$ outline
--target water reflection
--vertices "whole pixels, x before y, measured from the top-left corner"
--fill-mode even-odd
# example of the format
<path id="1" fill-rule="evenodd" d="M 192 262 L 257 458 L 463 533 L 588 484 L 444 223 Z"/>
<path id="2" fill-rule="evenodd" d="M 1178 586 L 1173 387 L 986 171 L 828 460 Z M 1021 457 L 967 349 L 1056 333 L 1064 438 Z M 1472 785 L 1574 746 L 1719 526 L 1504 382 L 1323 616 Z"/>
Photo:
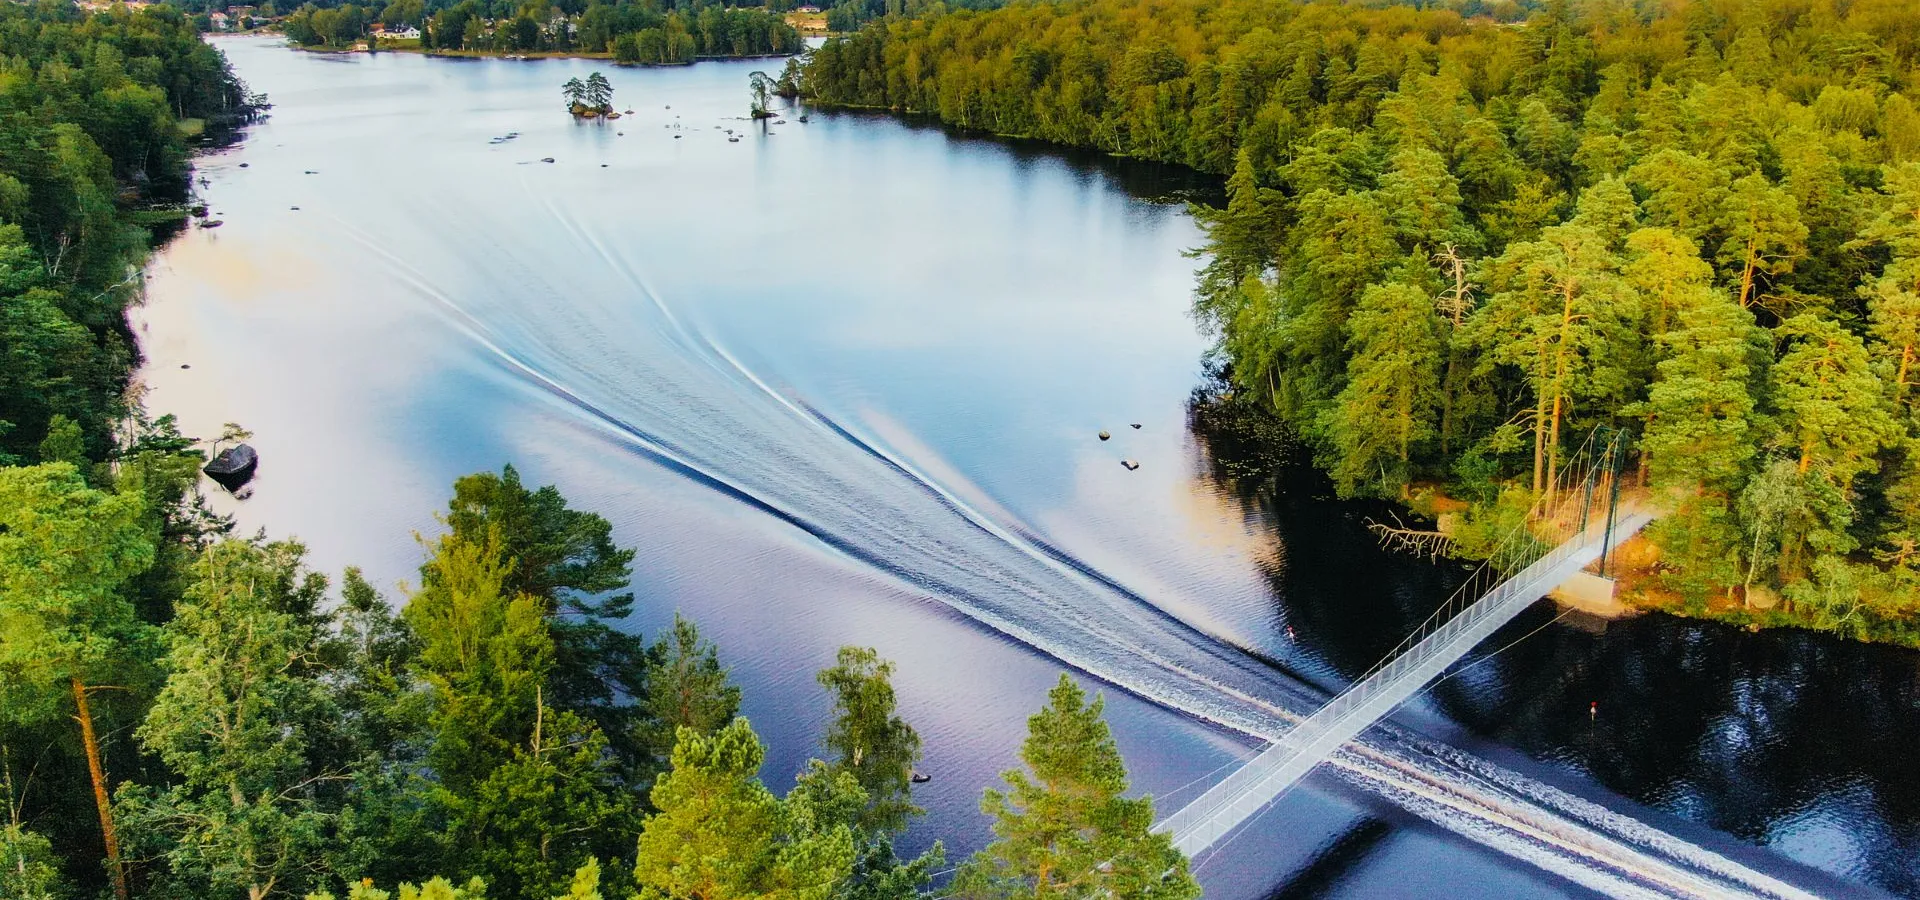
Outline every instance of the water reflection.
<path id="1" fill-rule="evenodd" d="M 1836 874 L 1907 896 L 1920 895 L 1920 768 L 1912 764 L 1920 741 L 1920 657 L 1908 650 L 1866 645 L 1796 629 L 1758 633 L 1656 613 L 1607 623 L 1568 623 L 1551 604 L 1540 604 L 1504 628 L 1431 690 L 1422 703 L 1485 742 L 1518 750 L 1535 761 L 1581 775 L 1625 797 L 1681 819 L 1777 849 Z M 1457 584 L 1463 571 L 1379 551 L 1364 522 L 1387 514 L 1375 504 L 1334 501 L 1328 481 L 1301 463 L 1298 453 L 1261 458 L 1233 428 L 1201 428 L 1213 477 L 1282 535 L 1288 561 L 1262 567 L 1287 620 L 1331 684 L 1344 684 L 1363 674 Z"/>

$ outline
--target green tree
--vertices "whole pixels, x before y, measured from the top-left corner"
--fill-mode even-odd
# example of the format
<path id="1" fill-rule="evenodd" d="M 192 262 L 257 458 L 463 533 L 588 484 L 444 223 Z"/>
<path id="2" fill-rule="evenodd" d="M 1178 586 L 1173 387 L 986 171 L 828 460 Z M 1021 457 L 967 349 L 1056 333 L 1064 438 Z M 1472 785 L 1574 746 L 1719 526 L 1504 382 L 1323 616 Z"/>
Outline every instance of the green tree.
<path id="1" fill-rule="evenodd" d="M 1404 491 L 1410 476 L 1415 447 L 1433 436 L 1441 398 L 1442 332 L 1431 298 L 1415 286 L 1397 283 L 1368 286 L 1349 322 L 1351 356 L 1348 363 L 1346 385 L 1333 403 L 1326 429 L 1336 455 L 1330 471 L 1343 493 L 1352 494 L 1367 485 L 1391 494 Z"/>
<path id="2" fill-rule="evenodd" d="M 1597 233 L 1572 225 L 1547 229 L 1541 240 L 1511 245 L 1489 268 L 1487 278 L 1492 294 L 1476 315 L 1477 342 L 1489 349 L 1488 360 L 1516 367 L 1526 382 L 1534 400 L 1526 422 L 1533 436 L 1532 487 L 1536 494 L 1551 490 L 1556 480 L 1562 427 L 1575 399 L 1627 395 L 1623 355 L 1638 308 L 1638 298 L 1617 272 L 1617 262 Z"/>
<path id="3" fill-rule="evenodd" d="M 498 474 L 480 473 L 456 479 L 447 517 L 452 535 L 475 546 L 498 538 L 498 554 L 505 566 L 501 590 L 539 599 L 552 645 L 552 664 L 545 678 L 547 704 L 591 718 L 608 738 L 611 748 L 630 769 L 640 765 L 644 750 L 633 742 L 636 708 L 622 698 L 640 696 L 648 656 L 643 639 L 613 625 L 632 615 L 633 594 L 616 592 L 628 585 L 634 552 L 614 545 L 610 523 L 600 515 L 571 509 L 554 485 L 528 490 L 511 464 Z"/>
<path id="4" fill-rule="evenodd" d="M 57 859 L 47 838 L 23 828 L 18 822 L 11 822 L 0 828 L 0 895 L 17 900 L 63 900 L 72 896 L 60 875 Z"/>
<path id="5" fill-rule="evenodd" d="M 1805 254 L 1808 229 L 1801 221 L 1793 198 L 1757 172 L 1736 180 L 1728 193 L 1719 227 L 1725 236 L 1716 257 L 1734 273 L 1737 279 L 1739 300 L 1744 307 L 1754 302 L 1758 277 L 1792 273 L 1795 260 Z"/>
<path id="6" fill-rule="evenodd" d="M 1225 209 L 1217 210 L 1195 203 L 1189 209 L 1208 239 L 1205 249 L 1190 251 L 1188 255 L 1207 259 L 1199 273 L 1194 310 L 1202 325 L 1217 333 L 1225 328 L 1242 285 L 1250 278 L 1262 277 L 1272 265 L 1275 235 L 1279 224 L 1274 212 L 1280 200 L 1272 192 L 1258 187 L 1251 157 L 1244 149 L 1237 155 L 1235 167 L 1226 185 L 1228 203 Z"/>
<path id="7" fill-rule="evenodd" d="M 25 468 L 0 468 L 0 622 L 5 622 L 6 640 L 0 642 L 0 712 L 10 724 L 41 724 L 61 715 L 74 716 L 87 762 L 110 875 L 118 897 L 127 900 L 128 891 L 89 694 L 90 685 L 127 665 L 121 655 L 144 640 L 143 627 L 119 589 L 154 559 L 152 540 L 142 521 L 143 503 L 138 495 L 105 493 L 89 488 L 70 464 L 56 463 Z"/>
<path id="8" fill-rule="evenodd" d="M 697 897 L 706 900 L 743 900 L 766 897 L 794 900 L 827 900 L 851 871 L 855 855 L 853 834 L 844 823 L 820 829 L 805 805 L 791 808 L 768 790 L 757 778 L 765 750 L 744 718 L 707 736 L 685 727 L 678 732 L 668 772 L 662 774 L 651 794 L 657 813 L 647 820 L 639 840 L 634 876 L 642 900 Z M 860 790 L 848 775 L 840 788 L 857 797 Z"/>
<path id="9" fill-rule="evenodd" d="M 587 105 L 603 113 L 612 111 L 611 99 L 613 95 L 613 89 L 607 78 L 596 70 L 586 78 L 584 97 Z"/>
<path id="10" fill-rule="evenodd" d="M 580 866 L 596 865 L 597 853 L 619 853 L 631 846 L 639 832 L 638 796 L 627 792 L 619 780 L 604 737 L 590 722 L 563 711 L 537 709 L 533 731 L 526 744 L 514 747 L 510 758 L 492 771 L 472 792 L 454 803 L 455 820 L 464 845 L 458 856 L 488 875 L 488 883 L 507 896 L 549 896 L 565 890 Z"/>
<path id="11" fill-rule="evenodd" d="M 1734 298 L 1708 290 L 1684 316 L 1685 326 L 1659 335 L 1658 342 L 1668 357 L 1657 364 L 1658 373 L 1643 407 L 1646 423 L 1641 445 L 1654 488 L 1668 495 L 1672 514 L 1655 524 L 1654 537 L 1673 553 L 1683 570 L 1675 577 L 1697 594 L 1709 586 L 1731 586 L 1742 579 L 1738 564 L 1741 537 L 1734 512 L 1736 498 L 1755 453 L 1754 360 L 1765 336 Z"/>
<path id="12" fill-rule="evenodd" d="M 508 569 L 495 528 L 485 543 L 475 543 L 450 533 L 431 545 L 422 586 L 413 593 L 401 615 L 420 643 L 413 669 L 431 688 L 433 709 L 430 715 L 431 745 L 428 758 L 443 788 L 456 796 L 467 796 L 524 741 L 532 728 L 545 676 L 551 668 L 553 649 L 537 598 L 507 589 Z"/>
<path id="13" fill-rule="evenodd" d="M 757 119 L 770 117 L 769 104 L 775 88 L 775 81 L 764 72 L 756 71 L 749 74 L 750 102 L 750 113 L 753 118 Z"/>
<path id="14" fill-rule="evenodd" d="M 1790 319 L 1774 331 L 1784 347 L 1772 370 L 1772 395 L 1780 413 L 1781 441 L 1795 454 L 1797 471 L 1804 475 L 1818 466 L 1845 494 L 1858 474 L 1874 466 L 1874 454 L 1892 443 L 1897 431 L 1886 406 L 1886 394 L 1862 340 L 1836 323 L 1807 313 Z"/>
<path id="15" fill-rule="evenodd" d="M 711 735 L 736 718 L 742 696 L 739 688 L 728 681 L 727 671 L 720 665 L 715 645 L 702 639 L 694 623 L 677 614 L 670 634 L 664 635 L 652 646 L 644 680 L 644 704 L 646 715 L 639 726 L 643 731 L 640 742 L 664 761 L 680 742 L 679 731 L 686 728 L 698 735 Z"/>
<path id="16" fill-rule="evenodd" d="M 326 767 L 324 755 L 338 713 L 322 680 L 325 635 L 317 626 L 326 580 L 302 567 L 303 548 L 296 544 L 230 539 L 212 547 L 194 568 L 195 581 L 163 630 L 168 678 L 136 735 L 144 748 L 164 761 L 178 779 L 164 790 L 133 787 L 121 792 L 120 805 L 135 841 L 166 861 L 169 876 L 219 895 L 245 894 L 251 900 L 297 894 L 317 873 L 336 813 L 325 797 L 327 783 L 344 775 Z"/>
<path id="17" fill-rule="evenodd" d="M 347 900 L 486 900 L 487 889 L 484 880 L 477 878 L 470 879 L 465 885 L 456 886 L 444 877 L 434 877 L 421 884 L 401 883 L 396 893 L 383 890 L 366 881 L 354 884 L 347 895 Z M 307 895 L 306 900 L 334 900 L 334 895 L 325 891 Z"/>
<path id="18" fill-rule="evenodd" d="M 896 713 L 896 699 L 892 685 L 893 663 L 881 660 L 874 649 L 848 646 L 838 650 L 836 665 L 818 673 L 818 680 L 833 695 L 835 717 L 823 741 L 833 756 L 833 765 L 852 774 L 867 795 L 869 806 L 860 824 L 866 830 L 887 833 L 902 832 L 910 819 L 922 812 L 911 800 L 911 774 L 921 755 L 921 741 L 917 733 Z"/>
<path id="19" fill-rule="evenodd" d="M 1011 791 L 987 790 L 982 809 L 994 819 L 994 841 L 968 861 L 956 879 L 955 895 L 973 898 L 1080 898 L 1123 897 L 1156 900 L 1200 897 L 1200 887 L 1188 872 L 1188 862 L 1166 835 L 1153 832 L 1153 805 L 1150 798 L 1128 799 L 1125 766 L 1102 715 L 1103 699 L 1096 697 L 1089 703 L 1084 692 L 1065 674 L 1049 694 L 1049 704 L 1029 720 L 1029 732 L 1020 754 L 1029 771 L 1011 770 L 1002 774 Z"/>

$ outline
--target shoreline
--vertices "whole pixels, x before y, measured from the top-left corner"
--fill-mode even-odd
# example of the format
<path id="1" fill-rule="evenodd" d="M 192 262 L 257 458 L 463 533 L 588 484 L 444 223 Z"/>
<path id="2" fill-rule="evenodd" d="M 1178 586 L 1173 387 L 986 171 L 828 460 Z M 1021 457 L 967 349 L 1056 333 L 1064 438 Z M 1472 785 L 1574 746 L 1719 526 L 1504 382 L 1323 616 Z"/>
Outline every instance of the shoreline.
<path id="1" fill-rule="evenodd" d="M 300 52 L 347 55 L 352 54 L 405 53 L 432 58 L 459 59 L 497 59 L 509 61 L 570 60 L 591 60 L 606 61 L 623 68 L 659 68 L 689 66 L 702 61 L 733 61 L 796 58 L 801 53 L 780 53 L 739 55 L 699 55 L 686 62 L 666 63 L 621 62 L 611 52 L 567 51 L 535 51 L 523 53 L 511 53 L 499 51 L 432 48 L 422 48 L 412 41 L 413 46 L 393 46 L 384 44 L 374 51 L 362 46 L 347 48 L 313 47 L 298 44 L 288 40 L 288 49 Z M 234 36 L 260 36 L 279 35 L 275 32 L 254 31 L 234 34 Z"/>

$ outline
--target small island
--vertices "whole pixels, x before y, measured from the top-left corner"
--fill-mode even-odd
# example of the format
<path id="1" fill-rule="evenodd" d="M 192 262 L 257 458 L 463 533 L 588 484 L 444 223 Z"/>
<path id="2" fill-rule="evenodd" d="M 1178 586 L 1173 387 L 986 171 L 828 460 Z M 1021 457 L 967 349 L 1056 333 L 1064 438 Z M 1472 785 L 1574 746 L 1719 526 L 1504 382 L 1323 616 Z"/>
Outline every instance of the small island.
<path id="1" fill-rule="evenodd" d="M 600 72 L 596 71 L 588 75 L 584 82 L 578 78 L 570 79 L 561 86 L 573 116 L 585 118 L 616 117 L 611 101 L 613 89 L 609 81 Z"/>

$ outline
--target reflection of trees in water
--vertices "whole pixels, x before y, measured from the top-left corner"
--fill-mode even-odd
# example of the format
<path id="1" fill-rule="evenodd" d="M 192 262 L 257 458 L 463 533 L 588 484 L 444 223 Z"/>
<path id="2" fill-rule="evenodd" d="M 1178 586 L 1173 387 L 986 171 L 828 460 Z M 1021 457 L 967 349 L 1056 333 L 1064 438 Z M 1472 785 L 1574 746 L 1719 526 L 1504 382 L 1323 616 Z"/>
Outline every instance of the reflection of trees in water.
<path id="1" fill-rule="evenodd" d="M 1220 397 L 1220 381 L 1215 378 L 1196 390 L 1190 409 L 1191 428 L 1203 452 L 1210 477 L 1277 538 L 1277 549 L 1261 564 L 1285 625 L 1292 628 L 1299 646 L 1339 675 L 1342 684 L 1362 675 L 1420 624 L 1460 581 L 1464 568 L 1450 564 L 1432 565 L 1422 560 L 1383 551 L 1365 523 L 1388 516 L 1386 504 L 1336 500 L 1327 477 L 1309 464 L 1309 456 L 1272 417 Z"/>
<path id="2" fill-rule="evenodd" d="M 1015 173 L 1035 163 L 1054 163 L 1066 166 L 1079 177 L 1102 177 L 1134 198 L 1155 202 L 1198 202 L 1221 206 L 1225 201 L 1222 178 L 1185 167 L 1047 143 L 1039 140 L 1005 137 L 945 124 L 930 116 L 879 111 L 809 107 L 809 114 L 823 119 L 884 120 L 915 131 L 942 133 L 952 144 L 990 147 L 1003 152 L 1016 163 Z"/>
<path id="3" fill-rule="evenodd" d="M 1558 613 L 1542 603 L 1489 639 L 1479 653 L 1521 642 L 1436 686 L 1432 699 L 1445 714 L 1478 735 L 1549 763 L 1575 769 L 1622 796 L 1750 841 L 1768 843 L 1799 826 L 1845 836 L 1853 876 L 1902 895 L 1920 895 L 1920 742 L 1920 654 L 1789 629 L 1752 633 L 1722 625 L 1653 614 L 1611 623 L 1598 633 L 1562 624 L 1544 628 Z M 1305 450 L 1282 435 L 1273 419 L 1222 399 L 1212 382 L 1196 391 L 1190 419 L 1212 478 L 1272 530 L 1279 548 L 1264 571 L 1282 615 L 1304 649 L 1349 680 L 1364 672 L 1430 612 L 1458 582 L 1460 569 L 1384 553 L 1364 526 L 1365 517 L 1381 515 L 1377 504 L 1338 501 Z"/>

